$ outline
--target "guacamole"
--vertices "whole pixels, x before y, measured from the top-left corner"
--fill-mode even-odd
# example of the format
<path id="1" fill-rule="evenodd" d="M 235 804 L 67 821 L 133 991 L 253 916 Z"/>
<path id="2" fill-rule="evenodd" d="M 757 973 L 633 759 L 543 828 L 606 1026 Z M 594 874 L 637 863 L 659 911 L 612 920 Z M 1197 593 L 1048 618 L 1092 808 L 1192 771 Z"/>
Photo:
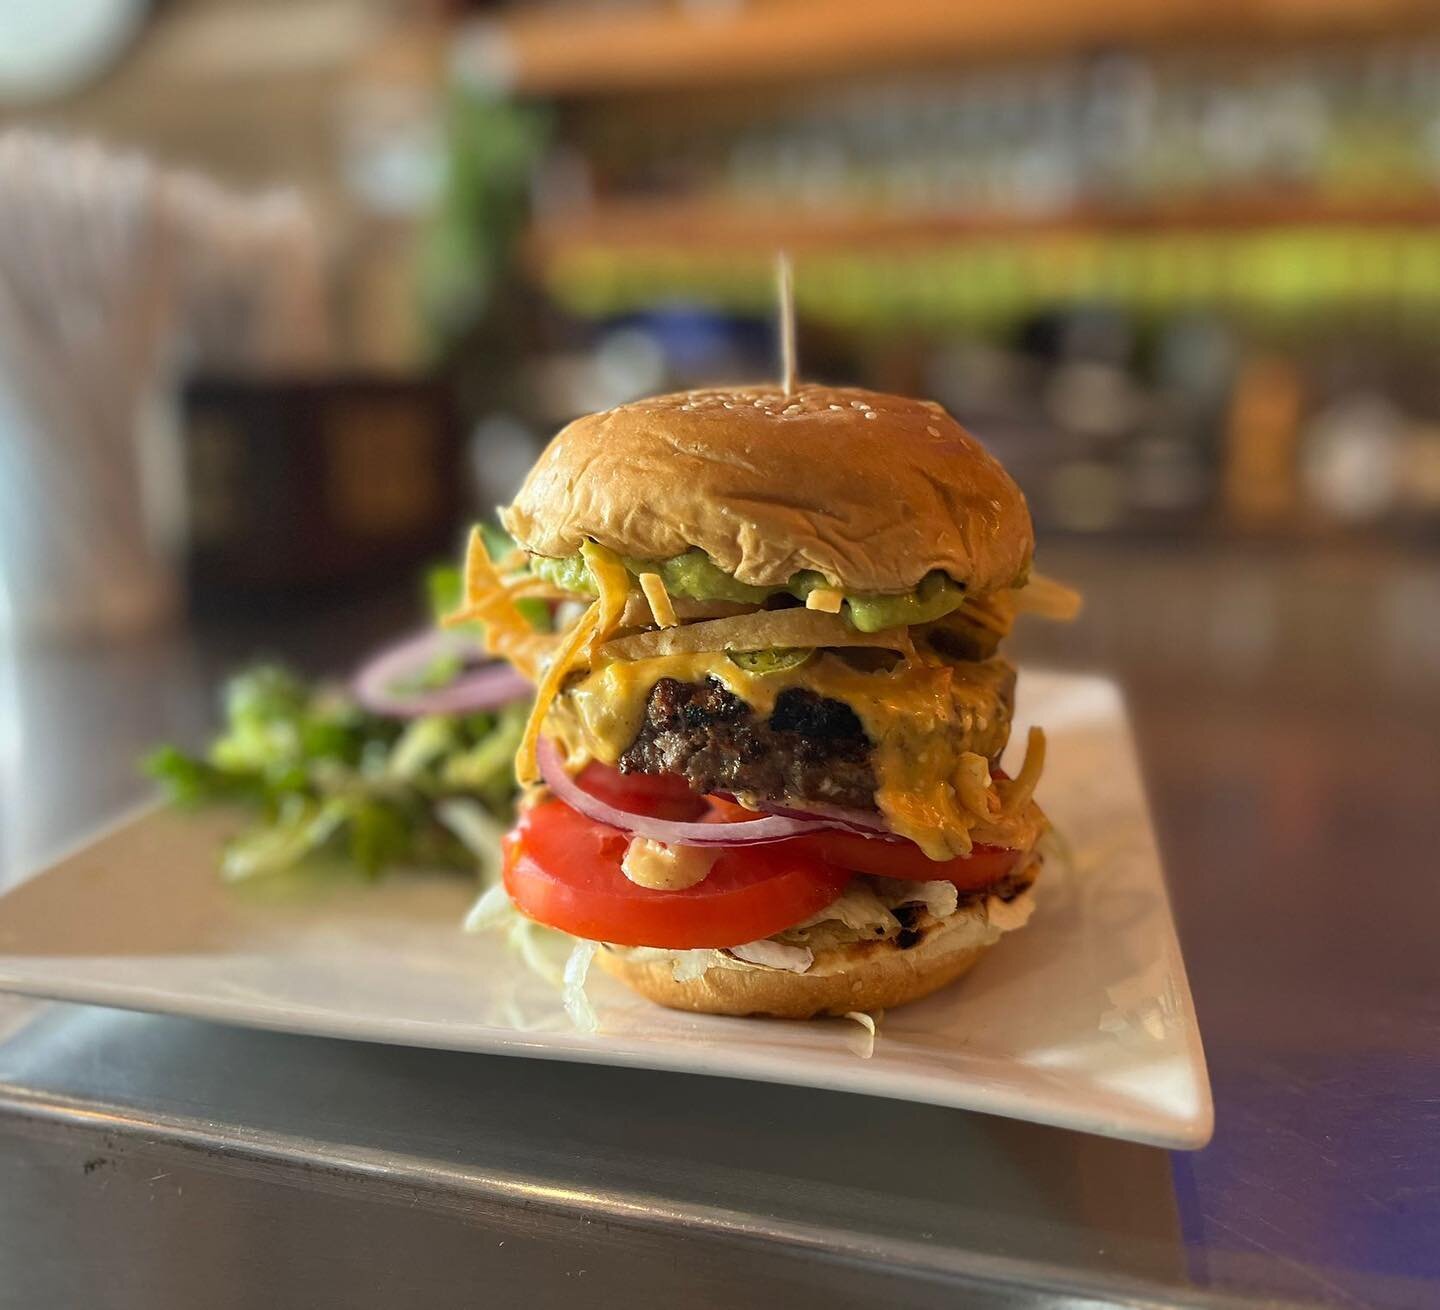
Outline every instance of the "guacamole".
<path id="1" fill-rule="evenodd" d="M 786 593 L 802 600 L 813 590 L 829 586 L 821 574 L 811 571 L 798 572 L 783 586 L 763 587 L 742 583 L 720 569 L 701 551 L 695 550 L 667 559 L 652 562 L 626 557 L 622 561 L 630 573 L 653 572 L 659 574 L 671 594 L 698 600 L 721 600 L 761 605 L 771 595 Z M 914 590 L 902 594 L 845 593 L 842 612 L 858 631 L 869 632 L 933 621 L 958 608 L 964 602 L 965 589 L 939 571 L 928 574 Z M 532 557 L 531 570 L 564 590 L 580 594 L 596 594 L 585 560 L 578 554 L 562 558 Z"/>

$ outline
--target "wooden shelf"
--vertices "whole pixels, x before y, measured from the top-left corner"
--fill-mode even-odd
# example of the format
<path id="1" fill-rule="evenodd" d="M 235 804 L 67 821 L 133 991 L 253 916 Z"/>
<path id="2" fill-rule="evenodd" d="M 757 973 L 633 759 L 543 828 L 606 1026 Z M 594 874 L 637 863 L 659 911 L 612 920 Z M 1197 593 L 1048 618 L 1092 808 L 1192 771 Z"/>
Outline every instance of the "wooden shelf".
<path id="1" fill-rule="evenodd" d="M 701 206 L 630 206 L 603 210 L 586 220 L 534 229 L 524 254 L 536 283 L 570 312 L 589 318 L 637 312 L 668 301 L 689 302 L 740 313 L 766 313 L 773 302 L 773 254 L 784 247 L 797 256 L 797 300 L 807 319 L 848 330 L 923 324 L 944 328 L 1002 326 L 1037 308 L 1102 302 L 1160 315 L 1187 308 L 1222 306 L 1277 322 L 1299 322 L 1340 305 L 1402 307 L 1430 335 L 1440 305 L 1440 200 L 1388 206 L 1317 206 L 1259 196 L 1250 202 L 1124 211 L 1089 211 L 1042 219 L 909 218 L 898 216 L 811 218 Z"/>
<path id="2" fill-rule="evenodd" d="M 1108 43 L 1155 44 L 1200 39 L 1257 41 L 1358 35 L 1414 28 L 1434 22 L 1432 0 L 889 0 L 751 0 L 710 12 L 669 3 L 616 11 L 577 5 L 515 12 L 501 19 L 473 22 L 462 37 L 460 62 L 477 77 L 527 95 L 565 97 L 766 83 L 946 62 L 1079 49 Z"/>
<path id="3" fill-rule="evenodd" d="M 1260 195 L 1177 205 L 1080 209 L 1057 215 L 986 215 L 875 213 L 787 214 L 781 205 L 747 207 L 699 201 L 612 202 L 582 216 L 536 224 L 527 238 L 527 253 L 540 263 L 575 250 L 607 250 L 768 252 L 783 248 L 794 250 L 910 248 L 1000 237 L 1091 235 L 1131 232 L 1214 232 L 1288 228 L 1440 227 L 1440 196 L 1393 203 L 1322 204 L 1300 197 Z"/>

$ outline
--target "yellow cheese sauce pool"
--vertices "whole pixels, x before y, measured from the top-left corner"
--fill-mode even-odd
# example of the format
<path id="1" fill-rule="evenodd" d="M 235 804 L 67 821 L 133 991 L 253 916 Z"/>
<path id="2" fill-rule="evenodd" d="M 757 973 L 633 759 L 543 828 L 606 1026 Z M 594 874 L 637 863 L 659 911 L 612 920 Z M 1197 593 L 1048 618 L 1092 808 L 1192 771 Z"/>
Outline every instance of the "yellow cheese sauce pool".
<path id="1" fill-rule="evenodd" d="M 997 659 L 973 664 L 906 664 L 890 672 L 860 671 L 825 653 L 792 671 L 758 675 L 742 670 L 721 651 L 606 663 L 567 688 L 551 710 L 550 727 L 570 751 L 579 750 L 613 766 L 641 731 L 650 690 L 664 676 L 693 684 L 712 677 L 761 716 L 769 716 L 779 695 L 788 688 L 801 688 L 850 705 L 874 746 L 873 764 L 877 781 L 876 804 L 889 826 L 938 860 L 969 853 L 969 830 L 981 820 L 961 806 L 952 782 L 973 731 L 993 728 L 992 716 L 1007 713 L 1001 690 L 1012 674 L 1009 664 Z"/>

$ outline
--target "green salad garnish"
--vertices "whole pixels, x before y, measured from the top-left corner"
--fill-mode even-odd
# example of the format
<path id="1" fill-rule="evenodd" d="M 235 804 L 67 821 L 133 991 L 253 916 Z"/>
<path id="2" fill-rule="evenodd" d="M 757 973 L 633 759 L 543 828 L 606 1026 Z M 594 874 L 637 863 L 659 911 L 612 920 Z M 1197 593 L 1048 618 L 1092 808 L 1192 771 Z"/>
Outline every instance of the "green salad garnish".
<path id="1" fill-rule="evenodd" d="M 144 767 L 177 806 L 235 803 L 258 812 L 254 824 L 226 847 L 221 865 L 226 876 L 236 879 L 277 872 L 317 858 L 345 861 L 371 876 L 398 864 L 474 868 L 475 856 L 442 815 L 442 807 L 458 798 L 477 804 L 498 821 L 510 819 L 516 789 L 512 764 L 528 712 L 528 703 L 517 703 L 492 712 L 401 720 L 369 714 L 338 688 L 308 682 L 283 669 L 264 664 L 237 675 L 224 692 L 225 726 L 202 755 L 163 745 L 149 756 Z"/>

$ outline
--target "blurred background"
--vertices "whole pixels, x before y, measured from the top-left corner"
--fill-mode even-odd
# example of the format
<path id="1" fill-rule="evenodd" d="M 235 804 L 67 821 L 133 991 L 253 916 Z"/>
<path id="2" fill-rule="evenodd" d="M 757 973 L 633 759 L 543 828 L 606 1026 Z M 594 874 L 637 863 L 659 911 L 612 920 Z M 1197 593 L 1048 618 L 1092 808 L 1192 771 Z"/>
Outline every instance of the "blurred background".
<path id="1" fill-rule="evenodd" d="M 63 271 L 64 295 L 109 294 L 149 258 L 146 310 L 125 310 L 132 369 L 146 375 L 106 417 L 150 433 L 135 493 L 187 579 L 191 604 L 232 606 L 315 585 L 363 588 L 451 543 L 458 522 L 506 497 L 539 445 L 568 417 L 658 389 L 774 371 L 772 253 L 781 245 L 796 255 L 802 362 L 809 375 L 938 397 L 989 442 L 1023 482 L 1043 535 L 1120 543 L 1247 541 L 1257 550 L 1429 551 L 1440 536 L 1440 401 L 1432 362 L 1440 309 L 1440 40 L 1430 5 L 1406 0 L 1251 0 L 1010 4 L 785 0 L 472 4 L 361 0 L 242 3 L 237 0 L 67 0 L 1 5 L 0 128 L 46 131 L 12 167 L 13 188 L 48 168 L 77 174 L 10 235 L 10 255 L 44 300 L 54 292 L 33 269 L 62 212 L 77 232 L 115 224 L 116 193 L 98 175 L 153 160 L 156 194 L 125 221 L 156 228 L 163 255 L 120 253 Z M 72 377 L 77 348 L 55 344 L 58 328 L 36 347 Z M 23 603 L 30 626 L 69 623 L 49 599 Z M 54 161 L 77 138 L 103 143 L 104 159 Z M 65 426 L 40 400 L 24 419 L 33 428 Z M 22 608 L 24 570 L 9 569 L 12 607 Z"/>
<path id="2" fill-rule="evenodd" d="M 1089 604 L 1080 624 L 1018 633 L 1022 658 L 1108 670 L 1159 714 L 1229 714 L 1245 741 L 1217 740 L 1214 768 L 1223 779 L 1240 750 L 1289 762 L 1263 771 L 1286 809 L 1311 819 L 1325 809 L 1314 773 L 1341 721 L 1386 715 L 1404 741 L 1347 729 L 1345 769 L 1388 780 L 1378 805 L 1432 798 L 1440 613 L 1440 22 L 1426 0 L 969 0 L 519 0 L 493 4 L 406 0 L 0 0 L 0 629 L 26 658 L 1 663 L 0 778 L 10 777 L 9 845 L 16 861 L 82 816 L 140 793 L 130 761 L 148 736 L 196 736 L 213 713 L 209 687 L 233 661 L 270 650 L 313 670 L 339 671 L 421 615 L 419 570 L 453 553 L 466 524 L 508 497 L 541 444 L 568 418 L 651 391 L 775 373 L 774 251 L 794 253 L 802 368 L 808 376 L 936 397 L 994 448 L 1029 494 L 1045 569 L 1084 588 Z"/>
<path id="3" fill-rule="evenodd" d="M 1435 880 L 1431 877 L 1440 745 L 1440 22 L 1429 0 L 518 0 L 507 3 L 335 0 L 0 0 L 0 632 L 0 868 L 14 871 L 146 791 L 133 761 L 154 739 L 203 740 L 220 674 L 258 652 L 333 673 L 420 618 L 422 566 L 453 553 L 465 524 L 506 498 L 545 439 L 570 417 L 660 389 L 775 374 L 773 254 L 792 251 L 805 375 L 938 398 L 998 453 L 1030 496 L 1044 569 L 1087 593 L 1077 625 L 1024 627 L 1014 643 L 1022 660 L 1103 670 L 1124 684 L 1136 723 L 1221 1106 L 1216 1147 L 1175 1167 L 1196 1276 L 1308 1296 L 1350 1275 L 1438 1276 L 1433 1253 L 1398 1237 L 1386 1196 L 1434 1194 L 1417 1119 L 1365 1112 L 1375 1140 L 1355 1136 L 1359 1088 L 1433 1089 Z M 1391 1173 L 1341 1198 L 1326 1181 L 1341 1141 Z M 1289 1147 L 1257 1126 L 1278 1121 L 1325 1150 Z M 1387 909 L 1357 893 L 1383 875 Z"/>
<path id="4" fill-rule="evenodd" d="M 918 0 L 553 0 L 488 4 L 408 0 L 5 0 L 0 3 L 0 629 L 32 651 L 30 682 L 95 656 L 97 638 L 191 662 L 142 692 L 153 714 L 197 715 L 194 687 L 257 645 L 333 669 L 419 613 L 417 571 L 453 552 L 465 524 L 507 497 L 546 438 L 573 415 L 666 388 L 775 372 L 774 251 L 794 253 L 802 365 L 809 376 L 937 397 L 989 443 L 1023 483 L 1039 526 L 1042 566 L 1084 587 L 1091 603 L 1078 627 L 1024 632 L 1022 656 L 1107 669 L 1171 707 L 1180 688 L 1209 688 L 1277 740 L 1284 711 L 1362 696 L 1410 722 L 1433 704 L 1440 635 L 1440 221 L 1440 26 L 1423 0 L 1097 0 L 1087 3 Z M 47 734 L 32 725 L 0 747 L 28 761 Z"/>

